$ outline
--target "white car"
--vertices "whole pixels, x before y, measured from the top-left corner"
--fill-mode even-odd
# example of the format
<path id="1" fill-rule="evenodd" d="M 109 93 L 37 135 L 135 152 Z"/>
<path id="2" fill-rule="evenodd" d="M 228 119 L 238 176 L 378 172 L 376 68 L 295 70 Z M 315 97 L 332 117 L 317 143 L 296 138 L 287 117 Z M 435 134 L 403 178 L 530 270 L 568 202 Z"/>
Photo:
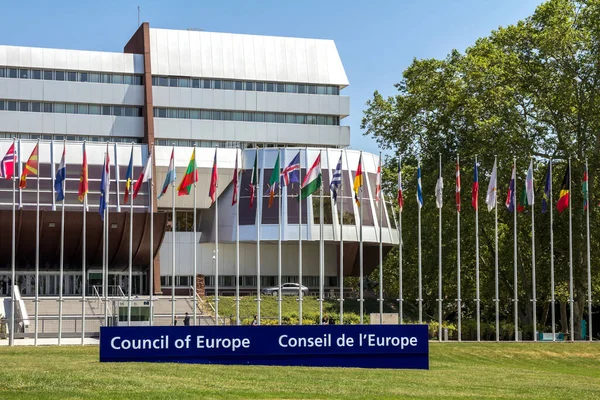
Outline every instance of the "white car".
<path id="1" fill-rule="evenodd" d="M 299 295 L 300 286 L 304 296 L 305 295 L 308 295 L 308 288 L 305 286 L 301 286 L 297 283 L 286 283 L 281 285 L 281 292 L 282 296 L 285 295 Z M 278 296 L 279 287 L 272 287 L 270 288 L 266 288 L 261 290 L 261 294 L 269 295 Z"/>

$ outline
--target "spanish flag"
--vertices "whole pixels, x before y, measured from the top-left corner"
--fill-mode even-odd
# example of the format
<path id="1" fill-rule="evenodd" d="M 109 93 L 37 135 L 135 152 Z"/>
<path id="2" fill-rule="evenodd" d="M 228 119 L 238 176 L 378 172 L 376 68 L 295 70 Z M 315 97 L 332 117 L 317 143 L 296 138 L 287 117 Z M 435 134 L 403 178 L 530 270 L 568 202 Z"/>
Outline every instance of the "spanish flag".
<path id="1" fill-rule="evenodd" d="M 354 180 L 353 189 L 355 193 L 355 198 L 356 204 L 360 204 L 359 195 L 359 191 L 362 186 L 363 182 L 362 161 L 362 151 L 359 158 L 359 161 Z"/>
<path id="2" fill-rule="evenodd" d="M 20 178 L 19 187 L 21 189 L 26 189 L 26 179 L 28 175 L 38 175 L 38 145 L 36 144 L 23 170 Z"/>
<path id="3" fill-rule="evenodd" d="M 565 210 L 569 206 L 570 190 L 570 172 L 569 167 L 567 167 L 561 188 L 560 190 L 559 197 L 556 207 L 559 213 Z"/>

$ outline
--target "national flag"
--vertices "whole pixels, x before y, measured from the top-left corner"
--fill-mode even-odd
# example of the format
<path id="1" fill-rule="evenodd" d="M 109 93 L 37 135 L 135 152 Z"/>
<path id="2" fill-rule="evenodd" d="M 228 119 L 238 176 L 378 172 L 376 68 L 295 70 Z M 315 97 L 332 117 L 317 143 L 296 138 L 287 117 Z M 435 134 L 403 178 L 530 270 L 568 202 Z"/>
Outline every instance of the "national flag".
<path id="1" fill-rule="evenodd" d="M 397 200 L 399 208 L 399 211 L 402 212 L 403 210 L 404 199 L 403 198 L 403 191 L 402 182 L 401 167 L 400 160 L 399 158 L 398 165 L 398 191 Z"/>
<path id="2" fill-rule="evenodd" d="M 28 175 L 38 175 L 38 144 L 36 144 L 23 170 L 20 178 L 19 187 L 21 189 L 26 189 L 26 179 Z"/>
<path id="3" fill-rule="evenodd" d="M 529 205 L 528 201 L 527 194 L 526 186 L 524 186 L 522 191 L 520 200 L 517 204 L 517 212 L 520 213 L 524 211 Z"/>
<path id="4" fill-rule="evenodd" d="M 186 171 L 182 180 L 177 188 L 178 196 L 189 195 L 191 190 L 191 186 L 198 181 L 198 171 L 195 158 L 195 147 L 194 149 L 189 162 Z"/>
<path id="5" fill-rule="evenodd" d="M 269 199 L 268 208 L 271 208 L 275 195 L 276 186 L 279 180 L 280 174 L 280 155 L 278 150 L 278 154 L 271 175 L 269 182 Z"/>
<path id="6" fill-rule="evenodd" d="M 147 160 L 146 164 L 142 172 L 136 181 L 133 190 L 133 198 L 134 200 L 137 196 L 142 184 L 152 179 L 152 154 L 150 153 Z M 153 193 L 149 193 L 150 197 Z"/>
<path id="7" fill-rule="evenodd" d="M 249 205 L 251 209 L 252 208 L 254 203 L 254 201 L 256 194 L 256 190 L 258 183 L 258 149 L 256 149 L 255 159 L 254 161 L 250 184 L 250 201 Z"/>
<path id="8" fill-rule="evenodd" d="M 83 202 L 87 194 L 89 189 L 88 180 L 88 167 L 86 151 L 84 144 L 83 153 L 83 158 L 82 167 L 80 175 L 79 187 L 78 194 L 78 198 L 80 202 Z M 134 197 L 135 199 L 135 192 Z"/>
<path id="9" fill-rule="evenodd" d="M 174 149 L 173 147 L 168 169 L 162 189 L 158 196 L 158 200 L 159 199 L 167 192 L 169 185 L 172 185 L 176 180 L 176 171 L 174 165 Z"/>
<path id="10" fill-rule="evenodd" d="M 66 152 L 66 146 L 64 146 L 62 155 L 61 160 L 56 172 L 54 185 L 56 193 L 56 201 L 64 201 L 65 191 L 64 189 L 66 177 L 66 164 L 65 160 Z"/>
<path id="11" fill-rule="evenodd" d="M 488 207 L 488 211 L 493 210 L 497 205 L 497 164 L 495 160 L 493 167 L 490 179 L 486 196 L 486 203 Z"/>
<path id="12" fill-rule="evenodd" d="M 515 204 L 516 196 L 515 192 L 516 178 L 516 172 L 514 164 L 513 166 L 512 173 L 507 194 L 507 196 L 505 204 L 510 212 L 514 212 L 515 210 Z"/>
<path id="13" fill-rule="evenodd" d="M 282 185 L 287 187 L 291 183 L 295 182 L 300 183 L 299 177 L 300 165 L 300 150 L 297 155 L 293 159 L 288 166 L 283 169 L 281 173 Z"/>
<path id="14" fill-rule="evenodd" d="M 236 204 L 238 200 L 238 177 L 239 173 L 238 168 L 238 151 L 236 151 L 236 157 L 234 170 L 233 179 L 233 187 L 232 202 L 232 206 Z"/>
<path id="15" fill-rule="evenodd" d="M 423 199 L 422 190 L 421 175 L 420 160 L 418 164 L 417 177 L 417 199 L 419 208 L 423 208 Z"/>
<path id="16" fill-rule="evenodd" d="M 542 213 L 546 213 L 548 209 L 549 204 L 549 200 L 551 188 L 551 161 L 548 161 L 547 174 L 546 172 L 544 191 L 542 196 L 541 207 L 541 211 Z"/>
<path id="17" fill-rule="evenodd" d="M 561 188 L 559 194 L 559 198 L 556 207 L 559 213 L 561 213 L 569 206 L 570 194 L 570 181 L 569 177 L 570 173 L 569 167 L 567 167 Z"/>
<path id="18" fill-rule="evenodd" d="M 307 172 L 307 174 L 304 179 L 301 189 L 300 198 L 305 199 L 312 194 L 321 187 L 322 182 L 321 165 L 321 154 L 319 154 L 311 167 Z"/>
<path id="19" fill-rule="evenodd" d="M 477 211 L 478 209 L 478 205 L 479 187 L 478 168 L 478 164 L 479 163 L 475 162 L 474 167 L 474 174 L 472 192 L 472 207 L 474 207 Z"/>
<path id="20" fill-rule="evenodd" d="M 100 190 L 100 198 L 99 211 L 102 221 L 104 218 L 104 212 L 109 202 L 110 178 L 110 162 L 108 150 L 108 145 L 107 150 L 105 154 L 105 160 L 102 172 Z"/>
<path id="21" fill-rule="evenodd" d="M 381 159 L 377 169 L 376 178 L 376 190 L 375 201 L 379 202 L 378 201 L 380 200 L 381 192 Z"/>
<path id="22" fill-rule="evenodd" d="M 436 183 L 435 192 L 436 202 L 437 208 L 442 208 L 443 204 L 443 180 L 442 176 L 441 165 L 440 166 L 440 171 L 439 169 L 438 179 Z"/>
<path id="23" fill-rule="evenodd" d="M 460 195 L 461 191 L 460 167 L 458 159 L 457 158 L 456 167 L 456 179 L 455 190 L 456 202 L 457 212 L 461 212 L 461 199 Z"/>
<path id="24" fill-rule="evenodd" d="M 531 159 L 526 178 L 526 192 L 528 205 L 533 205 L 534 203 L 534 191 L 533 170 L 533 162 Z"/>
<path id="25" fill-rule="evenodd" d="M 337 192 L 340 188 L 342 184 L 342 155 L 341 153 L 339 159 L 330 184 L 330 189 L 334 205 L 336 204 L 337 200 L 338 193 Z"/>
<path id="26" fill-rule="evenodd" d="M 583 203 L 583 207 L 584 211 L 587 210 L 589 202 L 588 195 L 589 197 L 588 186 L 588 177 L 587 166 L 585 167 L 582 184 Z"/>
<path id="27" fill-rule="evenodd" d="M 13 142 L 0 164 L 0 178 L 5 179 L 10 179 L 14 177 L 15 166 L 17 162 L 17 154 L 15 148 L 14 142 Z"/>
<path id="28" fill-rule="evenodd" d="M 217 161 L 217 149 L 215 149 L 215 151 L 212 169 L 209 193 L 209 197 L 211 200 L 211 204 L 215 202 L 216 201 L 217 191 L 218 178 Z M 196 170 L 196 176 L 197 174 L 197 168 Z M 196 180 L 197 182 L 197 177 Z"/>
<path id="29" fill-rule="evenodd" d="M 353 188 L 355 194 L 355 198 L 356 204 L 360 204 L 359 195 L 359 191 L 362 186 L 363 182 L 362 161 L 362 151 L 359 158 L 359 162 L 357 167 L 356 174 L 354 179 Z"/>
<path id="30" fill-rule="evenodd" d="M 127 204 L 129 197 L 131 188 L 131 184 L 133 179 L 133 146 L 132 146 L 130 158 L 126 174 L 125 190 L 124 195 L 124 204 Z"/>

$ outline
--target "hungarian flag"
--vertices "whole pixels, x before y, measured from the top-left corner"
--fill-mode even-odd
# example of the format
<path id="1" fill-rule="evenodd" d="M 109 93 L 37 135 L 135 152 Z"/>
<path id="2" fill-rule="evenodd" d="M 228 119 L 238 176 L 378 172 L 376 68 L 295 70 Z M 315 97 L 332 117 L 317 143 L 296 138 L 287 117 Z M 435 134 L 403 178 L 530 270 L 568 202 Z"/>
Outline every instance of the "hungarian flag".
<path id="1" fill-rule="evenodd" d="M 588 186 L 588 180 L 587 165 L 584 171 L 582 186 L 583 199 L 584 205 L 584 211 L 587 210 L 589 202 L 588 195 L 589 197 Z"/>
<path id="2" fill-rule="evenodd" d="M 133 146 L 132 146 L 130 158 L 126 174 L 125 190 L 124 195 L 124 204 L 128 203 L 133 177 Z"/>
<path id="3" fill-rule="evenodd" d="M 236 204 L 238 200 L 238 173 L 239 175 L 238 166 L 238 153 L 236 150 L 236 156 L 234 172 L 233 177 L 233 185 L 232 206 Z"/>
<path id="4" fill-rule="evenodd" d="M 137 196 L 142 184 L 153 178 L 152 177 L 152 154 L 149 154 L 148 157 L 147 162 L 144 169 L 136 181 L 133 190 L 133 198 L 134 200 Z M 149 193 L 150 197 L 153 193 Z"/>
<path id="5" fill-rule="evenodd" d="M 78 194 L 78 198 L 80 202 L 83 202 L 87 194 L 89 189 L 88 180 L 88 168 L 87 157 L 86 152 L 85 145 L 84 143 L 83 154 L 83 158 L 82 167 L 80 175 L 79 187 Z M 134 196 L 135 199 L 135 193 Z"/>
<path id="6" fill-rule="evenodd" d="M 269 199 L 268 208 L 271 208 L 274 199 L 276 186 L 279 179 L 280 173 L 280 162 L 279 151 L 277 157 L 277 158 L 274 166 L 271 175 L 269 183 Z"/>
<path id="7" fill-rule="evenodd" d="M 256 193 L 256 189 L 258 182 L 258 166 L 257 162 L 258 158 L 258 149 L 256 149 L 255 159 L 252 172 L 250 185 L 249 190 L 250 188 L 250 201 L 249 205 L 251 209 L 253 206 Z"/>
<path id="8" fill-rule="evenodd" d="M 404 202 L 403 195 L 402 178 L 401 169 L 401 163 L 399 158 L 398 165 L 398 192 L 397 199 L 400 213 L 401 212 L 403 211 L 403 206 Z"/>
<path id="9" fill-rule="evenodd" d="M 217 165 L 217 149 L 215 149 L 215 151 L 212 169 L 211 176 L 210 187 L 209 192 L 209 196 L 211 200 L 211 204 L 215 202 L 216 201 L 217 189 L 218 176 Z M 196 182 L 197 180 L 197 169 L 196 171 Z"/>
<path id="10" fill-rule="evenodd" d="M 7 180 L 13 178 L 14 174 L 15 166 L 17 162 L 17 154 L 15 150 L 15 146 L 14 141 L 13 143 L 0 163 L 0 178 L 7 179 Z"/>
<path id="11" fill-rule="evenodd" d="M 177 189 L 178 191 L 178 196 L 189 195 L 191 190 L 191 186 L 198 181 L 198 172 L 196 164 L 195 155 L 195 149 L 194 149 L 190 160 L 184 176 Z"/>
<path id="12" fill-rule="evenodd" d="M 319 154 L 311 167 L 308 171 L 303 181 L 300 196 L 301 199 L 305 199 L 312 194 L 321 187 L 322 182 L 321 165 L 321 154 Z"/>
<path id="13" fill-rule="evenodd" d="M 376 192 L 375 201 L 379 201 L 380 200 L 381 192 L 381 159 L 377 169 L 376 178 Z"/>
<path id="14" fill-rule="evenodd" d="M 38 175 L 38 144 L 36 144 L 23 170 L 20 178 L 19 187 L 21 189 L 26 189 L 26 179 L 28 175 Z"/>
<path id="15" fill-rule="evenodd" d="M 363 182 L 362 161 L 362 151 L 359 158 L 359 162 L 356 170 L 356 174 L 354 179 L 353 188 L 355 195 L 355 200 L 356 204 L 360 204 L 359 195 L 359 191 L 362 186 Z"/>
<path id="16" fill-rule="evenodd" d="M 567 167 L 561 188 L 559 194 L 559 198 L 556 207 L 559 213 L 561 213 L 569 206 L 570 190 L 570 172 L 569 167 Z"/>

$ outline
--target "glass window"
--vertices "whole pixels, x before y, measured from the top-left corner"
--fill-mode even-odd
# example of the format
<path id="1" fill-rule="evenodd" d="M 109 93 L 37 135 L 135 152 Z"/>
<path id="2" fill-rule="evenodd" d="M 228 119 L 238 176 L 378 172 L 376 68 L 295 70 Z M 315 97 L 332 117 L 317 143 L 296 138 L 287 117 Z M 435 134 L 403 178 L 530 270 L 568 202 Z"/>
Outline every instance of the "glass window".
<path id="1" fill-rule="evenodd" d="M 245 90 L 248 91 L 254 91 L 254 82 L 245 82 Z"/>
<path id="2" fill-rule="evenodd" d="M 133 76 L 131 75 L 124 75 L 123 79 L 123 83 L 125 84 L 132 85 L 133 83 Z"/>
<path id="3" fill-rule="evenodd" d="M 239 81 L 235 81 L 235 82 L 234 86 L 235 90 L 243 90 L 243 82 Z"/>
<path id="4" fill-rule="evenodd" d="M 296 85 L 292 84 L 287 84 L 286 87 L 286 92 L 289 93 L 296 93 L 297 91 Z"/>
<path id="5" fill-rule="evenodd" d="M 124 111 L 124 116 L 128 116 L 130 117 L 134 116 L 134 108 L 132 107 L 123 107 Z"/>
<path id="6" fill-rule="evenodd" d="M 119 106 L 113 106 L 113 115 L 116 116 L 122 116 L 123 114 L 123 107 Z"/>
<path id="7" fill-rule="evenodd" d="M 0 67 L 0 77 L 5 77 L 6 75 L 6 69 L 4 67 Z"/>
<path id="8" fill-rule="evenodd" d="M 123 75 L 118 74 L 114 74 L 112 77 L 112 83 L 117 84 L 122 84 L 123 82 Z"/>
<path id="9" fill-rule="evenodd" d="M 55 74 L 55 79 L 58 81 L 64 81 L 65 79 L 65 72 L 63 71 L 56 71 Z"/>
<path id="10" fill-rule="evenodd" d="M 221 86 L 222 81 L 218 80 L 214 80 L 213 83 L 213 88 L 216 89 L 221 89 L 222 87 L 221 88 L 222 84 Z"/>
<path id="11" fill-rule="evenodd" d="M 276 118 L 274 113 L 265 113 L 265 121 L 269 123 L 272 123 L 276 122 Z"/>
<path id="12" fill-rule="evenodd" d="M 178 118 L 183 119 L 189 119 L 189 110 L 185 109 L 179 109 L 178 112 Z"/>
<path id="13" fill-rule="evenodd" d="M 55 103 L 53 108 L 55 113 L 65 113 L 66 108 L 64 103 Z"/>
<path id="14" fill-rule="evenodd" d="M 13 68 L 9 68 L 8 71 L 8 77 L 11 78 L 16 78 L 18 77 L 18 73 L 17 69 Z"/>
<path id="15" fill-rule="evenodd" d="M 43 79 L 46 80 L 53 80 L 53 75 L 54 77 L 53 71 L 43 71 Z"/>
<path id="16" fill-rule="evenodd" d="M 32 70 L 31 73 L 31 78 L 33 79 L 40 80 L 41 78 L 41 70 Z"/>
<path id="17" fill-rule="evenodd" d="M 186 78 L 179 78 L 178 83 L 178 87 L 181 87 L 186 88 L 190 87 L 190 80 Z"/>
<path id="18" fill-rule="evenodd" d="M 102 106 L 102 115 L 111 115 L 111 106 Z"/>
<path id="19" fill-rule="evenodd" d="M 296 115 L 294 114 L 286 114 L 285 118 L 286 118 L 285 122 L 287 123 L 291 123 L 295 124 L 296 122 Z"/>
<path id="20" fill-rule="evenodd" d="M 138 75 L 134 75 L 133 78 L 133 84 L 136 85 L 142 85 L 142 76 Z"/>
<path id="21" fill-rule="evenodd" d="M 327 116 L 326 119 L 326 125 L 334 125 L 334 117 L 332 116 Z"/>
<path id="22" fill-rule="evenodd" d="M 222 114 L 222 120 L 230 121 L 233 120 L 233 113 L 229 111 L 223 111 Z"/>
<path id="23" fill-rule="evenodd" d="M 190 110 L 190 118 L 193 119 L 200 119 L 200 110 Z"/>
<path id="24" fill-rule="evenodd" d="M 95 115 L 99 115 L 101 111 L 101 109 L 99 105 L 90 105 L 89 108 L 89 114 Z"/>
<path id="25" fill-rule="evenodd" d="M 266 91 L 269 92 L 274 92 L 275 90 L 275 84 L 273 83 L 267 83 L 266 86 Z"/>
<path id="26" fill-rule="evenodd" d="M 200 79 L 192 79 L 192 88 L 200 88 Z"/>
<path id="27" fill-rule="evenodd" d="M 221 120 L 222 118 L 221 112 L 219 111 L 213 111 L 212 114 L 212 119 L 215 120 Z"/>
<path id="28" fill-rule="evenodd" d="M 225 80 L 224 82 L 223 80 L 223 89 L 226 90 L 233 90 L 233 81 L 229 81 Z"/>
<path id="29" fill-rule="evenodd" d="M 152 78 L 152 85 L 154 86 L 158 86 L 158 77 L 154 76 Z"/>
<path id="30" fill-rule="evenodd" d="M 212 112 L 209 110 L 202 110 L 201 113 L 201 119 L 205 120 L 209 120 L 212 119 Z"/>
<path id="31" fill-rule="evenodd" d="M 67 73 L 67 80 L 69 81 L 73 81 L 73 82 L 77 81 L 77 72 L 74 72 L 70 71 L 68 72 Z"/>
<path id="32" fill-rule="evenodd" d="M 317 85 L 317 94 L 324 95 L 326 94 L 326 87 L 324 86 L 319 85 L 318 87 Z"/>
<path id="33" fill-rule="evenodd" d="M 29 110 L 29 102 L 20 102 L 19 105 L 19 111 L 26 112 L 30 111 Z"/>
<path id="34" fill-rule="evenodd" d="M 212 85 L 212 81 L 209 79 L 202 79 L 202 88 L 207 89 L 211 89 Z"/>
<path id="35" fill-rule="evenodd" d="M 299 84 L 298 87 L 298 91 L 296 92 L 301 93 L 303 94 L 307 92 L 307 86 L 302 84 Z"/>
<path id="36" fill-rule="evenodd" d="M 264 122 L 265 120 L 265 114 L 261 112 L 256 112 L 255 115 L 255 121 L 258 122 Z"/>
<path id="37" fill-rule="evenodd" d="M 80 114 L 88 114 L 88 105 L 86 104 L 78 104 L 77 107 L 77 113 Z"/>
<path id="38" fill-rule="evenodd" d="M 284 123 L 285 121 L 285 114 L 276 114 L 276 122 L 279 123 Z"/>
<path id="39" fill-rule="evenodd" d="M 277 85 L 277 92 L 283 93 L 284 91 L 285 93 L 285 84 L 279 83 Z"/>
<path id="40" fill-rule="evenodd" d="M 236 121 L 243 121 L 244 119 L 244 113 L 242 112 L 234 112 L 233 115 L 233 120 Z"/>
<path id="41" fill-rule="evenodd" d="M 264 86 L 265 86 L 263 82 L 256 82 L 256 91 L 264 91 Z"/>
<path id="42" fill-rule="evenodd" d="M 4 110 L 5 108 L 5 102 L 2 100 L 0 100 L 0 110 Z"/>
<path id="43" fill-rule="evenodd" d="M 100 74 L 94 73 L 90 73 L 89 72 L 88 77 L 89 82 L 94 82 L 96 83 L 100 81 Z"/>
<path id="44" fill-rule="evenodd" d="M 48 113 L 52 113 L 53 111 L 53 104 L 51 103 L 44 103 L 43 106 L 43 111 Z"/>
<path id="45" fill-rule="evenodd" d="M 10 111 L 17 111 L 17 102 L 15 101 L 7 101 L 7 110 Z"/>
<path id="46" fill-rule="evenodd" d="M 65 108 L 65 112 L 71 114 L 75 114 L 77 113 L 76 104 L 68 103 L 67 103 Z"/>
<path id="47" fill-rule="evenodd" d="M 82 72 L 83 73 L 79 73 L 79 81 L 82 82 L 88 82 L 88 73 Z"/>
<path id="48" fill-rule="evenodd" d="M 178 116 L 178 114 L 177 109 L 168 109 L 168 114 L 167 112 L 168 118 L 177 118 Z"/>
<path id="49" fill-rule="evenodd" d="M 19 77 L 22 79 L 29 79 L 29 77 L 30 71 L 27 69 L 20 69 L 19 72 Z"/>
<path id="50" fill-rule="evenodd" d="M 168 86 L 168 79 L 165 77 L 161 77 L 163 76 L 159 77 L 158 78 L 158 86 L 164 86 L 164 87 Z"/>
<path id="51" fill-rule="evenodd" d="M 318 116 L 317 117 L 317 124 L 320 125 L 325 125 L 325 116 L 320 115 Z"/>
<path id="52" fill-rule="evenodd" d="M 308 115 L 307 118 L 307 124 L 316 124 L 316 117 L 313 115 Z"/>
<path id="53" fill-rule="evenodd" d="M 308 90 L 308 94 L 316 94 L 316 86 L 314 85 L 309 85 L 307 86 Z"/>
<path id="54" fill-rule="evenodd" d="M 170 77 L 169 80 L 169 87 L 177 87 L 178 85 L 178 79 L 174 77 Z"/>
<path id="55" fill-rule="evenodd" d="M 250 112 L 245 112 L 244 115 L 244 120 L 246 121 L 253 122 L 254 120 L 254 113 Z"/>
<path id="56" fill-rule="evenodd" d="M 304 115 L 297 115 L 296 118 L 296 123 L 301 124 L 306 124 L 306 116 Z"/>
<path id="57" fill-rule="evenodd" d="M 112 75 L 110 74 L 102 74 L 102 83 L 112 83 Z"/>
<path id="58" fill-rule="evenodd" d="M 164 108 L 160 108 L 158 109 L 159 111 L 159 117 L 162 118 L 166 118 L 167 116 L 167 110 Z"/>

